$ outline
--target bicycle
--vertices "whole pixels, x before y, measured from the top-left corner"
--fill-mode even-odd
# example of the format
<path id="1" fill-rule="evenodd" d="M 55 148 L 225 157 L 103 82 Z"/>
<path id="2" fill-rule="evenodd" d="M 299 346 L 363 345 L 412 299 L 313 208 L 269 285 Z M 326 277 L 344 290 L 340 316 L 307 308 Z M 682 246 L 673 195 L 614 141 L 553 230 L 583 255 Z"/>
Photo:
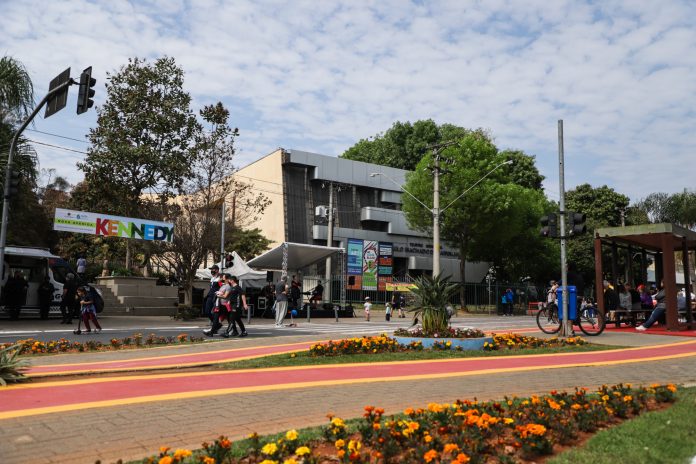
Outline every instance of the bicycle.
<path id="1" fill-rule="evenodd" d="M 596 336 L 601 334 L 604 330 L 606 323 L 604 317 L 600 312 L 593 308 L 589 308 L 578 312 L 577 317 L 572 321 L 573 325 L 577 325 L 584 334 L 588 336 Z M 537 324 L 541 331 L 547 334 L 554 334 L 559 332 L 561 328 L 561 320 L 558 315 L 558 307 L 555 303 L 551 303 L 538 311 L 536 318 Z"/>

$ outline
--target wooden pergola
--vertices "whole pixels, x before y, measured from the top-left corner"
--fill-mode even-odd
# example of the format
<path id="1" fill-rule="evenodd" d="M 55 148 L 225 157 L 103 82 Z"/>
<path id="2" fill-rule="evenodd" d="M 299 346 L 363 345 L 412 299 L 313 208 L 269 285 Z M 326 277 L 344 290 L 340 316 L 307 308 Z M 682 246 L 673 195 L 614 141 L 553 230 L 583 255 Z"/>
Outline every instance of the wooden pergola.
<path id="1" fill-rule="evenodd" d="M 696 232 L 671 223 L 660 223 L 622 227 L 602 228 L 595 230 L 594 250 L 595 254 L 595 280 L 597 299 L 600 310 L 605 313 L 603 294 L 603 279 L 602 244 L 609 245 L 612 249 L 612 274 L 616 280 L 617 270 L 617 251 L 620 247 L 628 250 L 630 261 L 634 253 L 641 253 L 641 282 L 647 283 L 647 253 L 655 256 L 656 282 L 664 281 L 667 329 L 671 331 L 690 329 L 696 327 L 693 321 L 691 306 L 691 286 L 688 254 L 690 250 L 696 250 Z M 682 260 L 686 298 L 686 324 L 680 324 L 678 319 L 676 271 L 675 254 L 682 251 Z M 632 268 L 629 264 L 629 282 L 633 284 Z"/>

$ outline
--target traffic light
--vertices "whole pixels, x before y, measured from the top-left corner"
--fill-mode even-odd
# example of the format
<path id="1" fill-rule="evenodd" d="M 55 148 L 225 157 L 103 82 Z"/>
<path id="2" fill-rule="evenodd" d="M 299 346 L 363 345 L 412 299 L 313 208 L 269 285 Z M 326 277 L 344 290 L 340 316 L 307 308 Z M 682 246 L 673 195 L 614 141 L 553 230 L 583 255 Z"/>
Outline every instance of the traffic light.
<path id="1" fill-rule="evenodd" d="M 569 233 L 568 235 L 573 236 L 580 235 L 585 233 L 587 229 L 585 223 L 586 219 L 586 215 L 584 213 L 572 212 L 568 212 L 567 215 L 569 221 L 569 225 L 568 229 Z"/>
<path id="2" fill-rule="evenodd" d="M 9 183 L 9 187 L 8 194 L 7 198 L 9 199 L 13 197 L 18 193 L 19 189 L 20 179 L 21 177 L 20 172 L 12 168 L 10 172 Z"/>
<path id="3" fill-rule="evenodd" d="M 542 224 L 541 233 L 541 237 L 554 238 L 558 237 L 558 229 L 557 216 L 554 212 L 548 215 L 541 218 L 541 226 Z"/>
<path id="4" fill-rule="evenodd" d="M 92 98 L 95 94 L 95 90 L 93 89 L 97 80 L 91 77 L 92 67 L 90 66 L 83 71 L 80 78 L 77 106 L 77 114 L 82 114 L 94 105 Z"/>

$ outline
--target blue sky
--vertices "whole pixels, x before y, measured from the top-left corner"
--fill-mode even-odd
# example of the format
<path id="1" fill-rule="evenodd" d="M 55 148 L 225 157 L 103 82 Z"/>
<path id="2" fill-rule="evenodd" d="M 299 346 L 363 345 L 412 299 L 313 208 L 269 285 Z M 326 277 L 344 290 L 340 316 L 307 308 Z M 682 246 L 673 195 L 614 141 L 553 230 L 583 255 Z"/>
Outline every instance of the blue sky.
<path id="1" fill-rule="evenodd" d="M 550 198 L 558 198 L 557 119 L 564 119 L 567 189 L 584 182 L 597 186 L 606 184 L 636 200 L 654 191 L 674 192 L 694 186 L 691 170 L 696 142 L 696 3 L 685 1 L 442 1 L 283 1 L 155 0 L 151 1 L 87 0 L 54 1 L 4 0 L 2 5 L 0 52 L 24 62 L 34 80 L 38 99 L 44 94 L 52 77 L 70 65 L 75 78 L 83 68 L 92 64 L 97 83 L 96 105 L 103 103 L 105 77 L 135 56 L 151 59 L 166 55 L 175 57 L 186 73 L 185 87 L 192 94 L 194 110 L 220 100 L 231 110 L 232 124 L 240 128 L 237 163 L 241 167 L 281 146 L 337 156 L 357 141 L 387 130 L 393 122 L 432 118 L 437 122 L 489 129 L 500 148 L 519 149 L 536 156 Z M 72 87 L 68 108 L 49 119 L 37 119 L 34 129 L 68 138 L 28 131 L 31 140 L 85 152 L 85 135 L 96 122 L 95 111 L 77 117 L 75 110 L 76 87 Z M 75 164 L 84 154 L 36 145 L 41 165 L 77 183 L 82 177 Z"/>

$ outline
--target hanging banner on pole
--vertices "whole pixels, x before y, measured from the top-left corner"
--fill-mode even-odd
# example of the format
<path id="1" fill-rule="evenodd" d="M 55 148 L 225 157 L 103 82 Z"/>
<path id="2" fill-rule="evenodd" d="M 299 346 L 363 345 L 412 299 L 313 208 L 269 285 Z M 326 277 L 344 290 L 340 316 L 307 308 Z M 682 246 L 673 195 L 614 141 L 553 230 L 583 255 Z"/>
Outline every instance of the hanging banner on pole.
<path id="1" fill-rule="evenodd" d="M 156 221 L 107 215 L 105 214 L 70 210 L 57 208 L 55 213 L 54 230 L 103 236 L 108 236 L 155 241 L 173 242 L 174 224 Z"/>
<path id="2" fill-rule="evenodd" d="M 363 290 L 377 290 L 378 253 L 378 242 L 376 241 L 365 240 L 363 243 L 363 267 L 362 284 Z"/>
<path id="3" fill-rule="evenodd" d="M 363 240 L 357 239 L 348 239 L 347 248 L 347 274 L 352 275 L 361 276 L 363 271 Z"/>
<path id="4" fill-rule="evenodd" d="M 393 272 L 393 244 L 390 242 L 381 242 L 380 240 L 378 250 L 379 248 L 378 274 L 381 276 L 391 276 Z"/>

